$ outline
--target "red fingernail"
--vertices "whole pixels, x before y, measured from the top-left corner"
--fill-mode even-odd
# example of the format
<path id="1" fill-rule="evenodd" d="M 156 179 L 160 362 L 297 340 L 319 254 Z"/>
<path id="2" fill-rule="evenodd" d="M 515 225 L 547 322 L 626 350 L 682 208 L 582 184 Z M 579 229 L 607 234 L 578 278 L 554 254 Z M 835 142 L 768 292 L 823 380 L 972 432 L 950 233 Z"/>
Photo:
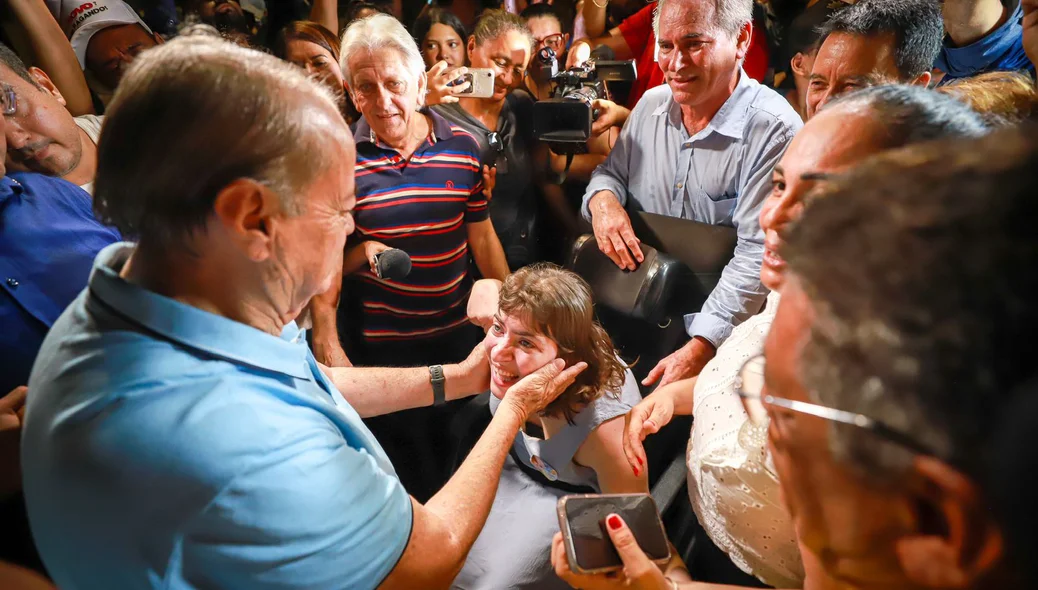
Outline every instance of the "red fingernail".
<path id="1" fill-rule="evenodd" d="M 644 466 L 644 462 L 643 461 L 640 457 L 636 457 L 639 464 L 640 465 Z"/>
<path id="2" fill-rule="evenodd" d="M 634 475 L 637 476 L 639 475 L 639 470 L 637 466 L 632 466 Z"/>
<path id="3" fill-rule="evenodd" d="M 610 515 L 607 519 L 607 524 L 611 530 L 619 530 L 622 526 L 622 522 L 619 516 L 615 515 Z"/>

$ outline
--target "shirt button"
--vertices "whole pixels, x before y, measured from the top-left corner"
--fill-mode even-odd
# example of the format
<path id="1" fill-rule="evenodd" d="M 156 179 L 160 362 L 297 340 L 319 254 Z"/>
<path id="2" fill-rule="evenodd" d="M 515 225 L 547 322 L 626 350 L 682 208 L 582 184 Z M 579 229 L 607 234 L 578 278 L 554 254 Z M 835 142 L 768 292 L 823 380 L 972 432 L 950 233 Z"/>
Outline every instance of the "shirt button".
<path id="1" fill-rule="evenodd" d="M 691 143 L 689 142 L 687 142 L 683 144 L 684 149 L 685 148 L 689 148 L 691 147 Z"/>
<path id="2" fill-rule="evenodd" d="M 6 279 L 6 281 L 7 285 L 13 288 L 18 287 L 19 283 L 15 278 L 11 277 L 10 277 Z"/>
<path id="3" fill-rule="evenodd" d="M 679 189 L 683 188 L 683 183 L 677 183 L 676 186 L 677 189 Z"/>

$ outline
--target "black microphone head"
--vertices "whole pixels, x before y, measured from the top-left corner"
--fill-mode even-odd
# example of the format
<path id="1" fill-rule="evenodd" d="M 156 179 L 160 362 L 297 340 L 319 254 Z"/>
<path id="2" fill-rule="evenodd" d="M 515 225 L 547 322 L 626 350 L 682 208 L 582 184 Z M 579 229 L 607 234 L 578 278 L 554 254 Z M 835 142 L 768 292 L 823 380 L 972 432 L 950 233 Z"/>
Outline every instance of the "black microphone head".
<path id="1" fill-rule="evenodd" d="M 398 249 L 388 249 L 376 255 L 376 269 L 377 275 L 381 278 L 395 280 L 400 280 L 407 277 L 412 267 L 411 259 L 407 253 Z"/>

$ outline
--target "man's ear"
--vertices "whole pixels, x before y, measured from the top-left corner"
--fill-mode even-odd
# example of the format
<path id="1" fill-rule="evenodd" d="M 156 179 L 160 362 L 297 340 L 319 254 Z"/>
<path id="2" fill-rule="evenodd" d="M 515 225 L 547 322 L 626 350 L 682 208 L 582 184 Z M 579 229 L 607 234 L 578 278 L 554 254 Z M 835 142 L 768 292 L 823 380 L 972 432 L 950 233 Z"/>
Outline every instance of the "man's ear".
<path id="1" fill-rule="evenodd" d="M 419 111 L 425 104 L 428 82 L 426 71 L 422 71 L 418 78 L 418 98 L 417 100 Z"/>
<path id="2" fill-rule="evenodd" d="M 811 73 L 807 57 L 802 52 L 798 52 L 791 58 L 790 62 L 791 68 L 795 75 L 805 78 L 809 77 Z"/>
<path id="3" fill-rule="evenodd" d="M 917 527 L 916 533 L 905 536 L 896 541 L 896 552 L 907 577 L 916 584 L 928 587 L 961 588 L 971 587 L 991 573 L 1003 558 L 1004 548 L 1000 529 L 985 505 L 978 486 L 954 468 L 936 458 L 919 456 L 913 461 L 912 474 L 917 483 L 915 487 Z"/>
<path id="4" fill-rule="evenodd" d="M 737 59 L 741 61 L 745 59 L 749 49 L 753 35 L 753 26 L 752 22 L 748 22 L 742 27 L 737 36 Z"/>
<path id="5" fill-rule="evenodd" d="M 932 79 L 932 74 L 928 71 L 924 72 L 915 78 L 910 84 L 913 85 L 920 86 L 925 88 L 928 87 Z"/>
<path id="6" fill-rule="evenodd" d="M 216 197 L 213 207 L 213 213 L 218 226 L 222 228 L 231 242 L 238 244 L 242 252 L 254 262 L 264 261 L 272 255 L 273 240 L 275 228 L 272 219 L 281 212 L 280 199 L 275 193 L 255 180 L 242 178 L 235 180 L 223 188 Z"/>
<path id="7" fill-rule="evenodd" d="M 53 82 L 45 72 L 39 68 L 35 67 L 28 68 L 28 73 L 38 87 L 44 92 L 50 95 L 62 105 L 66 105 L 66 101 L 61 93 Z"/>
<path id="8" fill-rule="evenodd" d="M 471 61 L 473 55 L 476 47 L 475 36 L 471 34 L 467 42 L 467 58 Z"/>

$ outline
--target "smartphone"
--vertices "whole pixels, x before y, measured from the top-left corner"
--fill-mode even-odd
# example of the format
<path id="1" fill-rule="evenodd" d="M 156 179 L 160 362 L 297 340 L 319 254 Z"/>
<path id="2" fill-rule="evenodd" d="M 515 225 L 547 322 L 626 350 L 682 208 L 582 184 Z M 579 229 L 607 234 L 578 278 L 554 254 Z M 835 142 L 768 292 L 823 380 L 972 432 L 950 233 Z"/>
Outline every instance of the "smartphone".
<path id="1" fill-rule="evenodd" d="M 562 496 L 557 503 L 557 513 L 570 568 L 574 573 L 588 574 L 612 571 L 622 569 L 623 564 L 607 532 L 605 520 L 609 514 L 618 514 L 631 530 L 640 547 L 652 561 L 662 564 L 670 560 L 670 546 L 654 501 L 649 494 L 587 494 Z"/>
<path id="2" fill-rule="evenodd" d="M 469 87 L 465 90 L 456 94 L 462 96 L 477 98 L 488 98 L 494 95 L 494 71 L 487 68 L 468 68 L 468 71 L 451 84 L 455 86 L 459 86 L 469 82 Z"/>

